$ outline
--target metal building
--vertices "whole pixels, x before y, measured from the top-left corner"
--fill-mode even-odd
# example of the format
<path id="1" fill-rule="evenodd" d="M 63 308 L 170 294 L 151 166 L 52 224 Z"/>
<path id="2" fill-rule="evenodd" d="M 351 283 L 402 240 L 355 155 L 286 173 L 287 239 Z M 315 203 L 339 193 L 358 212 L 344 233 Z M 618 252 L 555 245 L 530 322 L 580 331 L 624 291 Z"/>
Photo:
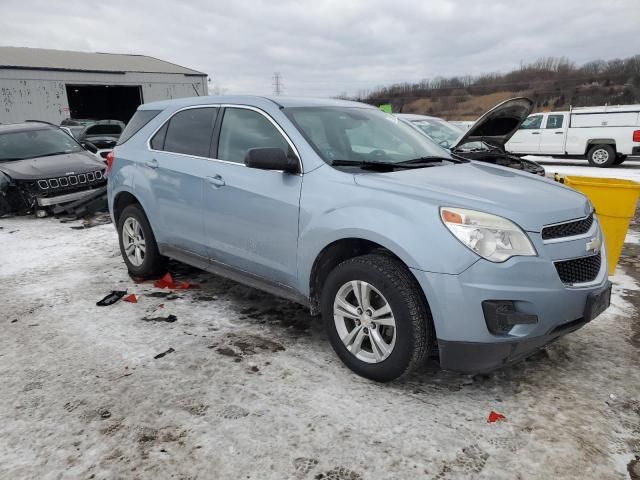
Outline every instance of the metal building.
<path id="1" fill-rule="evenodd" d="M 174 98 L 207 95 L 207 74 L 151 57 L 140 55 L 94 53 L 15 47 L 0 47 L 0 123 L 13 123 L 28 120 L 42 120 L 58 124 L 65 118 L 114 119 L 127 122 L 141 103 Z"/>

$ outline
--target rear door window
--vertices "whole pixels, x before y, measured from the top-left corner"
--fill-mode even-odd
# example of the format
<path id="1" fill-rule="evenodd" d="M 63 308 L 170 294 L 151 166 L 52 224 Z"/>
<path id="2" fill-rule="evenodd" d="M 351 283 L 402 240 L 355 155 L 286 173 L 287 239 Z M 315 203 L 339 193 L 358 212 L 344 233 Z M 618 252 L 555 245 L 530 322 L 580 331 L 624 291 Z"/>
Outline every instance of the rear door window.
<path id="1" fill-rule="evenodd" d="M 272 123 L 263 115 L 253 110 L 238 108 L 226 108 L 224 115 L 219 138 L 218 151 L 218 159 L 224 160 L 236 163 L 243 163 L 248 150 L 252 148 L 278 147 L 288 154 L 288 143 Z"/>
<path id="2" fill-rule="evenodd" d="M 170 120 L 166 132 L 163 150 L 169 152 L 179 153 L 193 156 L 208 157 L 210 150 L 214 122 L 218 109 L 213 107 L 205 107 L 201 108 L 192 108 L 176 113 Z"/>
<path id="3" fill-rule="evenodd" d="M 564 115 L 549 115 L 547 119 L 546 125 L 546 129 L 557 129 L 562 127 Z"/>
<path id="4" fill-rule="evenodd" d="M 539 129 L 541 126 L 543 116 L 541 115 L 535 115 L 527 118 L 522 124 L 520 128 L 525 130 L 528 129 Z"/>

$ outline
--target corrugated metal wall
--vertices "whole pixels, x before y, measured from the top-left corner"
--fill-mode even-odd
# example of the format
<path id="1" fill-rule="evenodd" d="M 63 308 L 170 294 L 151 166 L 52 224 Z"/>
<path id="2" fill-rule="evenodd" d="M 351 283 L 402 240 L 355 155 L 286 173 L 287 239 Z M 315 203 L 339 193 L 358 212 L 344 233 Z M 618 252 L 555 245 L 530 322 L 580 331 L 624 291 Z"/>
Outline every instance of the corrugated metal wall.
<path id="1" fill-rule="evenodd" d="M 142 86 L 143 102 L 148 102 L 176 98 L 208 95 L 207 81 L 205 76 L 186 76 L 182 74 L 164 74 L 127 72 L 123 74 L 28 70 L 0 69 L 0 123 L 10 123 L 21 122 L 28 119 L 48 121 L 57 124 L 69 116 L 69 108 L 65 85 L 117 85 Z"/>

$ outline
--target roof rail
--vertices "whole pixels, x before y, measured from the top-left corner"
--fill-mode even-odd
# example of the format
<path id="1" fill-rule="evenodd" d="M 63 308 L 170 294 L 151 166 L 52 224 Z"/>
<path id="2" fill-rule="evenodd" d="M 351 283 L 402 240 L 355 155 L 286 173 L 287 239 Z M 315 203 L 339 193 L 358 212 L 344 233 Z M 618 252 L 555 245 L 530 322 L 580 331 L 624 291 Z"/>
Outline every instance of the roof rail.
<path id="1" fill-rule="evenodd" d="M 59 126 L 53 123 L 46 121 L 40 120 L 36 120 L 28 119 L 23 122 L 25 123 L 42 123 L 46 124 L 59 128 Z"/>

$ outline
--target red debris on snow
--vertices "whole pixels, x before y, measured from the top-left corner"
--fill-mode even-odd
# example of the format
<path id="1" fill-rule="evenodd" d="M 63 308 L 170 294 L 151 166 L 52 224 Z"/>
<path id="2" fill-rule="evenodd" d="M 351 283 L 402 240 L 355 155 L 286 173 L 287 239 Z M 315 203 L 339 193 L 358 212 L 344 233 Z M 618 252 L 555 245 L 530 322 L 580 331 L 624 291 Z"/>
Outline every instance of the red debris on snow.
<path id="1" fill-rule="evenodd" d="M 122 300 L 126 302 L 133 303 L 137 303 L 138 301 L 138 296 L 135 294 L 130 294 L 126 296 L 122 299 Z"/>
<path id="2" fill-rule="evenodd" d="M 170 273 L 166 273 L 163 277 L 158 280 L 154 281 L 154 287 L 162 289 L 166 288 L 171 289 L 188 289 L 199 288 L 198 285 L 191 284 L 188 282 L 184 282 L 176 283 Z"/>
<path id="3" fill-rule="evenodd" d="M 491 411 L 488 417 L 487 422 L 490 423 L 494 423 L 494 422 L 506 420 L 506 418 L 504 415 L 494 411 Z"/>

